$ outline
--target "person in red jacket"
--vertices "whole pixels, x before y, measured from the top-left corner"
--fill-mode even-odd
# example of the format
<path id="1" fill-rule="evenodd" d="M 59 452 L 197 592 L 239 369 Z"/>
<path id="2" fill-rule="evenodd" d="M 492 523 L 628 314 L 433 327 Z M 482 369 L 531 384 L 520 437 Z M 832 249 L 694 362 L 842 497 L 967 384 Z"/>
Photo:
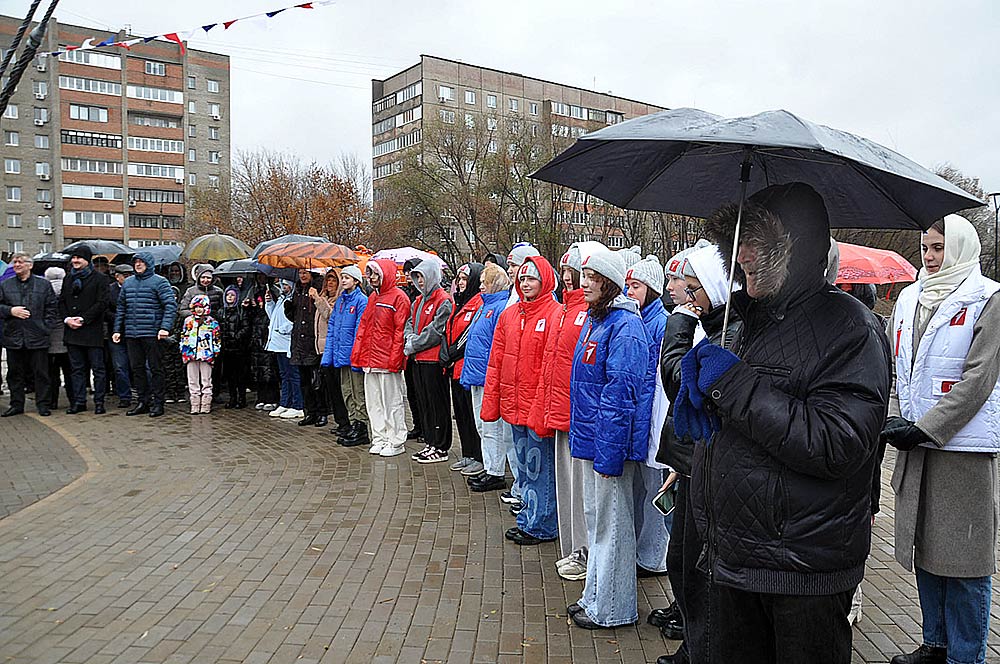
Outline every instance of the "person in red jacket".
<path id="1" fill-rule="evenodd" d="M 426 259 L 411 270 L 411 278 L 421 294 L 413 303 L 410 318 L 406 325 L 404 336 L 405 341 L 404 352 L 410 358 L 414 371 L 414 382 L 425 447 L 410 458 L 420 463 L 435 463 L 447 460 L 452 438 L 451 414 L 449 392 L 449 382 L 440 359 L 440 346 L 444 339 L 445 327 L 453 307 L 453 299 L 440 287 L 441 269 L 438 259 Z"/>
<path id="2" fill-rule="evenodd" d="M 580 580 L 586 578 L 587 548 L 587 532 L 583 509 L 583 477 L 587 463 L 572 457 L 569 446 L 570 410 L 570 381 L 574 350 L 586 321 L 588 306 L 580 286 L 582 257 L 579 244 L 573 243 L 560 261 L 560 269 L 563 285 L 563 301 L 546 346 L 537 396 L 531 414 L 533 426 L 555 429 L 555 490 L 557 506 L 560 549 L 563 556 L 556 564 L 559 575 L 568 580 Z"/>
<path id="3" fill-rule="evenodd" d="M 451 470 L 460 471 L 464 476 L 473 477 L 484 472 L 481 442 L 474 412 L 471 392 L 460 383 L 464 362 L 465 347 L 470 325 L 478 316 L 484 301 L 480 293 L 480 278 L 484 265 L 473 261 L 460 267 L 457 274 L 453 310 L 447 321 L 444 338 L 440 348 L 440 359 L 450 380 L 450 387 L 455 420 L 462 448 L 462 458 L 450 466 Z"/>
<path id="4" fill-rule="evenodd" d="M 517 273 L 516 288 L 520 297 L 519 301 L 505 310 L 498 321 L 487 370 L 481 414 L 483 422 L 491 422 L 501 418 L 512 426 L 524 506 L 517 516 L 517 525 L 506 532 L 506 537 L 517 544 L 530 545 L 553 540 L 558 536 L 555 490 L 554 430 L 531 420 L 530 414 L 537 397 L 538 385 L 541 378 L 543 354 L 550 335 L 560 317 L 561 305 L 551 296 L 556 284 L 554 270 L 547 260 L 537 255 L 527 258 Z"/>
<path id="5" fill-rule="evenodd" d="M 406 294 L 395 285 L 396 265 L 392 260 L 379 259 L 369 261 L 366 267 L 366 275 L 374 290 L 369 297 L 367 306 L 360 320 L 351 356 L 351 365 L 362 369 L 365 374 L 365 390 L 366 408 L 372 432 L 371 452 L 388 458 L 403 453 L 407 432 L 404 415 L 405 384 L 402 374 L 404 363 L 404 331 L 410 312 L 410 303 Z"/>

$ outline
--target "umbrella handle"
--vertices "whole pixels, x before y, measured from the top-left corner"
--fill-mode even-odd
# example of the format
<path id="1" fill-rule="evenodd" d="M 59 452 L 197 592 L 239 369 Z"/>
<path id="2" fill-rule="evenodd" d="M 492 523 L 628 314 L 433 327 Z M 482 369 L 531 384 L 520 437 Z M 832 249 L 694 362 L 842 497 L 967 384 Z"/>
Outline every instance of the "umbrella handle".
<path id="1" fill-rule="evenodd" d="M 744 160 L 741 165 L 741 171 L 740 178 L 741 188 L 737 219 L 734 234 L 729 273 L 728 293 L 726 302 L 721 340 L 721 346 L 725 349 L 731 306 L 731 297 L 733 289 L 736 263 L 741 230 L 742 215 L 752 166 L 752 148 L 746 148 Z"/>

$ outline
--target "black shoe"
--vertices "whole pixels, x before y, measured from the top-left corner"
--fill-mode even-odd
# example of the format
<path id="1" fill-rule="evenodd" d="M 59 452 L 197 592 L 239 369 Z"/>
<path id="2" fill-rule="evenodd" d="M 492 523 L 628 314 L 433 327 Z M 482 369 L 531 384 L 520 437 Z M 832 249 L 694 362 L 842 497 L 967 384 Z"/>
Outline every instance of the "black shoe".
<path id="1" fill-rule="evenodd" d="M 234 409 L 244 409 L 248 406 L 244 395 L 238 398 Z"/>
<path id="2" fill-rule="evenodd" d="M 664 655 L 657 658 L 656 664 L 689 664 L 690 660 L 685 646 L 682 644 L 680 648 L 672 655 Z"/>
<path id="3" fill-rule="evenodd" d="M 637 564 L 636 567 L 636 572 L 637 578 L 649 578 L 656 577 L 665 576 L 669 573 L 666 570 L 662 571 L 658 571 L 650 570 L 641 566 Z"/>
<path id="4" fill-rule="evenodd" d="M 163 416 L 164 414 L 164 407 L 161 405 L 155 405 L 149 408 L 149 417 L 153 418 Z"/>
<path id="5" fill-rule="evenodd" d="M 518 502 L 518 503 L 511 505 L 509 510 L 512 515 L 516 517 L 524 507 L 524 502 Z"/>
<path id="6" fill-rule="evenodd" d="M 362 430 L 362 434 L 356 437 L 338 440 L 338 443 L 345 447 L 352 447 L 365 445 L 366 446 L 370 444 L 370 441 L 366 430 Z"/>
<path id="7" fill-rule="evenodd" d="M 314 424 L 315 427 L 319 428 L 327 426 L 328 422 L 328 418 L 324 415 L 321 415 L 316 418 L 316 422 Z"/>
<path id="8" fill-rule="evenodd" d="M 3 412 L 0 417 L 8 417 L 16 415 L 23 414 L 23 408 L 18 408 L 14 406 L 11 406 Z"/>
<path id="9" fill-rule="evenodd" d="M 891 664 L 946 664 L 947 658 L 947 648 L 941 647 L 934 647 L 922 644 L 918 649 L 910 653 L 894 656 L 891 660 Z"/>
<path id="10" fill-rule="evenodd" d="M 87 409 L 85 405 L 73 404 L 65 411 L 67 415 L 74 415 L 82 412 L 86 412 Z"/>
<path id="11" fill-rule="evenodd" d="M 234 399 L 230 399 L 224 406 L 225 409 L 232 409 L 236 408 L 237 403 Z"/>
<path id="12" fill-rule="evenodd" d="M 50 416 L 51 412 L 49 408 L 45 407 L 40 407 L 39 406 L 38 411 L 39 416 L 46 417 Z"/>
<path id="13" fill-rule="evenodd" d="M 95 415 L 99 415 L 106 414 L 106 409 L 104 405 L 102 404 L 96 404 L 94 409 L 94 413 Z"/>
<path id="14" fill-rule="evenodd" d="M 677 621 L 660 626 L 660 632 L 662 637 L 667 640 L 679 641 L 683 641 L 683 621 L 679 619 Z"/>
<path id="15" fill-rule="evenodd" d="M 510 537 L 508 539 L 516 544 L 523 546 L 536 545 L 555 540 L 555 538 L 545 539 L 538 538 L 527 533 L 519 529 L 517 529 L 515 533 Z"/>
<path id="16" fill-rule="evenodd" d="M 566 607 L 567 615 L 572 616 L 584 610 L 579 604 L 575 602 Z"/>
<path id="17" fill-rule="evenodd" d="M 313 414 L 308 414 L 303 419 L 298 422 L 298 426 L 305 426 L 314 425 L 317 420 L 317 416 Z"/>
<path id="18" fill-rule="evenodd" d="M 131 406 L 131 401 L 129 400 L 119 400 L 117 408 L 130 408 Z"/>
<path id="19" fill-rule="evenodd" d="M 508 529 L 505 533 L 505 539 L 512 540 L 514 535 L 521 530 L 515 526 Z"/>
<path id="20" fill-rule="evenodd" d="M 422 433 L 419 429 L 409 430 L 407 434 L 406 440 L 414 440 L 422 438 Z"/>
<path id="21" fill-rule="evenodd" d="M 149 407 L 143 402 L 138 403 L 131 409 L 126 412 L 126 416 L 134 416 L 144 414 L 149 412 Z"/>
<path id="22" fill-rule="evenodd" d="M 666 624 L 673 622 L 680 619 L 680 611 L 677 602 L 673 602 L 666 608 L 652 609 L 647 618 L 647 623 L 656 627 L 661 627 Z"/>
<path id="23" fill-rule="evenodd" d="M 579 627 L 590 630 L 609 629 L 615 629 L 612 627 L 605 627 L 594 622 L 588 617 L 585 611 L 581 609 L 580 611 L 570 615 L 570 617 L 574 624 Z"/>
<path id="24" fill-rule="evenodd" d="M 331 429 L 331 433 L 336 434 L 340 438 L 346 437 L 350 433 L 354 430 L 356 424 L 349 421 L 347 423 L 341 424 Z"/>
<path id="25" fill-rule="evenodd" d="M 484 474 L 485 479 L 474 484 L 470 483 L 470 489 L 475 492 L 484 492 L 498 490 L 503 490 L 507 488 L 506 481 L 503 477 L 488 475 L 490 474 Z"/>

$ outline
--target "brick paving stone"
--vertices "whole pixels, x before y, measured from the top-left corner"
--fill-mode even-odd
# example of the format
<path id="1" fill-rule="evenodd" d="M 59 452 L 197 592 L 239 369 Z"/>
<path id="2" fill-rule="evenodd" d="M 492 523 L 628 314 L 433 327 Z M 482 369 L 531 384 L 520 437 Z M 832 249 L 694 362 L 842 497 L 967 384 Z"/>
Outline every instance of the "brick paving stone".
<path id="1" fill-rule="evenodd" d="M 263 413 L 224 411 L 193 418 L 170 406 L 164 419 L 126 418 L 117 410 L 103 417 L 54 415 L 43 421 L 32 415 L 8 419 L 0 429 L 0 608 L 0 662 L 162 663 L 215 662 L 648 662 L 678 647 L 645 624 L 592 633 L 570 626 L 564 607 L 579 598 L 583 583 L 562 581 L 555 572 L 557 546 L 515 547 L 502 536 L 512 519 L 492 493 L 470 495 L 462 478 L 442 464 L 419 466 L 405 456 L 374 460 L 365 450 L 339 448 L 329 433 L 267 418 Z M 854 632 L 854 662 L 884 662 L 894 653 L 911 650 L 919 640 L 920 615 L 914 581 L 893 559 L 891 490 L 887 480 L 895 457 L 890 449 L 883 473 L 883 506 L 875 526 L 864 589 L 864 618 Z M 663 577 L 640 581 L 639 618 L 670 601 L 669 583 Z M 1000 656 L 1000 611 L 994 608 L 989 658 Z"/>

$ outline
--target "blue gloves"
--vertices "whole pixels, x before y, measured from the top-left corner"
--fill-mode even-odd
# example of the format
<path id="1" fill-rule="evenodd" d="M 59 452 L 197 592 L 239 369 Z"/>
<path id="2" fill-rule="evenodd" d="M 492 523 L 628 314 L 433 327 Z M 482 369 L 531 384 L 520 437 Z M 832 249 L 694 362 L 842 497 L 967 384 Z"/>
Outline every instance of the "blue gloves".
<path id="1" fill-rule="evenodd" d="M 705 397 L 714 383 L 725 373 L 740 360 L 735 354 L 704 339 L 697 345 L 685 354 L 681 361 L 681 383 L 674 408 L 674 430 L 679 437 L 688 436 L 696 440 L 704 440 L 707 445 L 713 434 L 722 427 L 718 417 L 704 409 Z"/>

